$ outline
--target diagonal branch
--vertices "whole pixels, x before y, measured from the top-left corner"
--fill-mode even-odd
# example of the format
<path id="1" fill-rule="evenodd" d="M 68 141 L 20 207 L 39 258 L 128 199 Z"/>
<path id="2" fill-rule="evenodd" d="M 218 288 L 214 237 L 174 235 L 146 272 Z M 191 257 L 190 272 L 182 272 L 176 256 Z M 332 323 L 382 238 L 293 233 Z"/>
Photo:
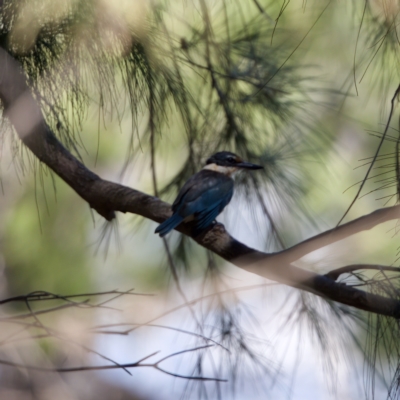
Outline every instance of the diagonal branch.
<path id="1" fill-rule="evenodd" d="M 283 257 L 286 262 L 293 262 L 314 251 L 323 247 L 344 239 L 359 232 L 369 230 L 382 223 L 400 218 L 400 205 L 389 207 L 376 210 L 369 214 L 367 214 L 349 222 L 324 232 L 308 239 L 276 255 L 279 257 Z"/>
<path id="2" fill-rule="evenodd" d="M 20 65 L 8 52 L 0 47 L 0 99 L 3 103 L 4 111 L 22 142 L 28 147 L 39 160 L 45 164 L 61 178 L 94 209 L 107 220 L 115 218 L 115 211 L 134 213 L 157 222 L 162 222 L 171 215 L 170 205 L 157 198 L 119 184 L 104 180 L 88 169 L 61 144 L 47 125 L 39 105 L 35 99 Z M 285 251 L 270 254 L 257 251 L 231 237 L 221 224 L 216 224 L 207 232 L 199 237 L 193 238 L 199 244 L 239 267 L 268 279 L 310 292 L 323 297 L 360 309 L 384 315 L 400 318 L 400 301 L 365 292 L 336 282 L 327 276 L 322 276 L 291 265 L 290 263 L 310 252 L 365 229 L 370 229 L 377 224 L 400 217 L 399 205 L 377 211 L 305 241 Z M 193 237 L 190 224 L 184 224 L 177 228 L 180 232 Z"/>

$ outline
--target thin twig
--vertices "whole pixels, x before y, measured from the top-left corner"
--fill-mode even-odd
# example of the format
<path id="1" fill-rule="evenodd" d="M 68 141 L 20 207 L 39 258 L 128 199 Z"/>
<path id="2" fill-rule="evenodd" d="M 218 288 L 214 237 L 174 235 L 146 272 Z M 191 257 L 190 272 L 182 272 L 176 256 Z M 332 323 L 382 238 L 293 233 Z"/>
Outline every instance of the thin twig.
<path id="1" fill-rule="evenodd" d="M 152 296 L 152 294 L 138 293 L 131 293 L 135 289 L 130 289 L 126 291 L 122 291 L 114 290 L 101 292 L 87 293 L 78 294 L 72 295 L 63 295 L 63 296 L 44 291 L 38 291 L 32 292 L 26 295 L 15 296 L 0 300 L 0 305 L 12 302 L 18 302 L 20 301 L 25 302 L 27 299 L 32 302 L 33 301 L 58 300 L 57 299 L 68 301 L 68 299 L 82 297 L 88 297 L 108 295 L 116 294 L 117 295 L 124 295 L 128 294 L 146 296 Z"/>
<path id="2" fill-rule="evenodd" d="M 329 0 L 327 4 L 322 11 L 318 16 L 312 25 L 306 33 L 292 51 L 267 81 L 261 86 L 259 90 L 254 93 L 253 96 L 255 96 L 259 94 L 268 84 L 282 69 L 288 61 L 298 49 L 318 22 L 329 6 L 332 0 Z"/>
<path id="3" fill-rule="evenodd" d="M 184 379 L 192 380 L 224 382 L 228 381 L 225 379 L 197 376 L 189 376 L 177 374 L 163 369 L 159 367 L 159 364 L 168 359 L 188 352 L 192 352 L 212 347 L 212 345 L 206 345 L 208 346 L 203 346 L 176 352 L 165 357 L 153 363 L 144 363 L 142 362 L 157 354 L 159 351 L 153 353 L 133 363 L 120 364 L 116 365 L 84 366 L 65 368 L 59 368 L 39 367 L 32 365 L 4 360 L 0 359 L 0 365 L 10 366 L 20 368 L 44 372 L 51 372 L 64 373 L 86 371 L 94 371 L 116 369 L 124 369 L 142 367 L 150 367 L 169 375 Z"/>
<path id="4" fill-rule="evenodd" d="M 336 280 L 338 279 L 340 275 L 347 273 L 351 273 L 355 271 L 362 270 L 372 270 L 387 271 L 396 272 L 400 274 L 400 268 L 398 267 L 380 265 L 360 264 L 355 264 L 351 265 L 348 265 L 331 271 L 324 275 L 327 277 L 331 279 Z"/>
<path id="5" fill-rule="evenodd" d="M 57 338 L 60 340 L 65 341 L 76 346 L 83 349 L 89 353 L 95 354 L 107 361 L 109 361 L 122 369 L 130 375 L 131 375 L 130 371 L 123 367 L 118 363 L 112 359 L 104 355 L 99 352 L 88 347 L 80 343 L 65 337 L 55 330 L 47 327 L 41 322 L 37 315 L 38 313 L 33 310 L 30 305 L 27 299 L 25 303 L 31 315 L 37 323 L 38 327 L 42 329 L 51 337 Z"/>

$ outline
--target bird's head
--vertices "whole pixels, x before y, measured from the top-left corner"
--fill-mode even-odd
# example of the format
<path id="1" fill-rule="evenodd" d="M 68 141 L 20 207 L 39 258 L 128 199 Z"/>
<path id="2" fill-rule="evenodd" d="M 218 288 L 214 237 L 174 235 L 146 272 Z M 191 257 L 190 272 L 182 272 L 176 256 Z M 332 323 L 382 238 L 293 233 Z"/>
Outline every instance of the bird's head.
<path id="1" fill-rule="evenodd" d="M 213 154 L 206 162 L 206 166 L 203 168 L 206 169 L 213 170 L 227 175 L 231 175 L 240 169 L 251 169 L 255 170 L 258 169 L 262 169 L 263 167 L 259 165 L 250 163 L 245 161 L 235 154 L 227 151 L 223 151 Z"/>

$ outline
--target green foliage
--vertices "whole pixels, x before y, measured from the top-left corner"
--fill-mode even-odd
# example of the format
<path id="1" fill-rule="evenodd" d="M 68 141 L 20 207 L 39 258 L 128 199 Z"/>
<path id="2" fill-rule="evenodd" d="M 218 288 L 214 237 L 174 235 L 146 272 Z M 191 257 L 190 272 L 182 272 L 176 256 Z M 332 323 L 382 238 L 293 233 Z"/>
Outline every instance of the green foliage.
<path id="1" fill-rule="evenodd" d="M 365 170 L 350 175 L 343 159 L 355 167 L 359 158 L 369 167 L 377 141 L 361 133 L 368 124 L 373 126 L 372 135 L 382 137 L 381 129 L 375 127 L 395 81 L 399 81 L 398 44 L 398 7 L 394 1 L 382 12 L 383 2 L 366 1 L 356 5 L 327 2 L 220 1 L 166 2 L 9 0 L 3 2 L 0 15 L 0 46 L 19 60 L 49 125 L 63 144 L 97 173 L 172 200 L 187 178 L 199 169 L 208 156 L 218 150 L 230 150 L 265 167 L 264 173 L 240 175 L 236 181 L 238 199 L 232 220 L 251 225 L 252 236 L 260 238 L 257 246 L 276 251 L 306 237 L 321 224 L 315 214 L 321 212 L 330 228 L 336 224 L 354 193 L 341 195 L 355 180 L 365 178 Z M 1 131 L 2 172 L 13 176 L 0 184 L 14 193 L 17 179 L 23 179 L 24 189 L 0 213 L 2 239 L 0 250 L 5 260 L 10 295 L 42 290 L 59 293 L 86 292 L 104 285 L 131 285 L 132 280 L 148 287 L 167 287 L 170 274 L 160 267 L 165 261 L 159 240 L 136 222 L 122 227 L 123 256 L 116 255 L 118 246 L 110 239 L 111 256 L 102 265 L 93 240 L 92 217 L 83 202 L 59 181 L 47 175 L 19 148 L 19 139 L 8 128 Z M 374 368 L 383 353 L 395 351 L 388 364 L 398 373 L 397 324 L 382 318 L 373 320 L 310 295 L 300 295 L 294 307 L 289 323 L 311 331 L 325 355 L 351 338 Z M 232 392 L 242 359 L 253 360 L 262 373 L 270 374 L 272 369 L 250 345 L 238 315 L 244 312 L 241 306 L 234 307 L 221 296 L 215 318 L 212 303 L 202 321 L 206 332 L 233 352 L 223 354 L 223 362 L 215 369 L 233 375 Z M 223 266 L 184 236 L 171 241 L 174 261 L 186 278 L 204 277 L 204 286 Z M 379 174 L 368 180 L 364 193 L 379 190 L 379 197 L 396 202 L 398 175 L 398 141 L 396 128 L 384 143 L 385 151 L 374 165 Z M 398 299 L 397 281 L 390 279 L 394 292 L 388 291 L 387 281 L 383 278 L 362 283 L 367 290 Z M 358 248 L 367 255 L 367 247 L 380 247 L 379 254 L 393 261 L 392 244 L 372 238 L 369 246 L 360 241 Z M 356 203 L 359 214 L 377 206 L 372 195 Z M 199 357 L 196 371 L 201 373 L 210 348 Z M 34 172 L 35 184 L 27 184 L 29 168 Z M 115 225 L 99 234 L 107 240 Z M 330 373 L 335 363 L 327 356 L 325 362 Z M 396 375 L 389 389 L 397 394 Z"/>
<path id="2" fill-rule="evenodd" d="M 5 221 L 5 229 L 7 234 L 2 245 L 2 252 L 7 261 L 6 275 L 8 280 L 8 290 L 11 295 L 17 295 L 23 293 L 36 291 L 39 286 L 43 290 L 55 293 L 80 292 L 92 289 L 91 276 L 91 265 L 87 250 L 88 243 L 87 234 L 87 219 L 83 218 L 86 213 L 86 208 L 81 206 L 79 198 L 72 198 L 66 192 L 71 190 L 60 185 L 57 195 L 57 203 L 52 199 L 48 199 L 48 209 L 44 208 L 45 203 L 44 192 L 34 187 L 27 188 L 26 192 L 14 205 L 13 212 L 8 215 Z M 39 207 L 36 212 L 32 208 L 32 196 L 35 192 L 39 199 Z M 46 191 L 48 195 L 54 197 L 53 188 L 47 184 Z"/>

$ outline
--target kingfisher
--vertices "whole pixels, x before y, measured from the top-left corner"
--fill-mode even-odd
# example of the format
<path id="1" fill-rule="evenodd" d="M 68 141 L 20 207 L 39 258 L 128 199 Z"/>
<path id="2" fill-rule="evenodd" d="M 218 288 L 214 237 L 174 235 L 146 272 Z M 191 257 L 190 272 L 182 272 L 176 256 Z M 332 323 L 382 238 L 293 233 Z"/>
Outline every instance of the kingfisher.
<path id="1" fill-rule="evenodd" d="M 234 189 L 234 183 L 232 176 L 241 169 L 248 169 L 253 170 L 262 169 L 262 166 L 250 163 L 245 161 L 235 154 L 227 151 L 221 151 L 211 156 L 206 162 L 204 168 L 189 178 L 180 191 L 172 206 L 173 215 L 158 226 L 155 232 L 163 237 L 183 222 L 194 221 L 195 225 L 192 234 L 196 236 L 213 224 L 215 219 L 230 201 L 232 197 Z"/>

